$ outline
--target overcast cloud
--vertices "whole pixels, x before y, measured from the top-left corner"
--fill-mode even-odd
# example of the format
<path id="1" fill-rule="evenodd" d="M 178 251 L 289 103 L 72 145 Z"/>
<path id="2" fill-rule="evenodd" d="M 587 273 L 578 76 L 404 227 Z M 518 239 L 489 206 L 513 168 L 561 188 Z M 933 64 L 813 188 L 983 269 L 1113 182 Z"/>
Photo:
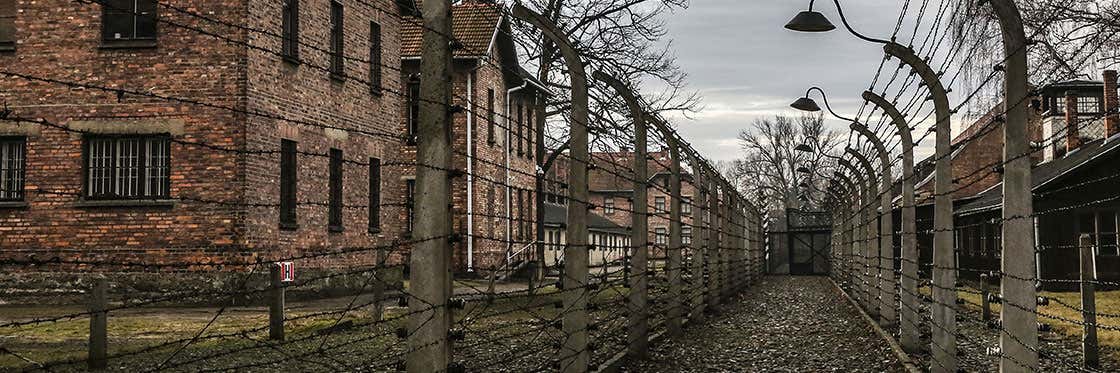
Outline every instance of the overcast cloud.
<path id="1" fill-rule="evenodd" d="M 782 27 L 798 12 L 807 9 L 808 0 L 693 0 L 690 8 L 675 13 L 667 21 L 670 42 L 681 66 L 689 75 L 689 88 L 700 91 L 705 109 L 691 118 L 672 118 L 681 133 L 705 155 L 715 160 L 729 160 L 742 155 L 736 139 L 739 130 L 748 128 L 755 119 L 781 114 L 799 115 L 787 105 L 815 84 L 827 91 L 833 108 L 842 115 L 854 115 L 862 103 L 859 95 L 867 89 L 883 57 L 882 47 L 857 39 L 841 29 L 826 33 L 807 34 L 787 30 Z M 857 31 L 871 36 L 889 36 L 894 27 L 902 2 L 891 0 L 844 1 L 845 13 Z M 832 2 L 818 1 L 817 8 L 828 16 L 838 27 L 842 27 Z M 829 125 L 846 133 L 847 123 L 830 119 Z M 932 153 L 925 146 L 917 150 L 919 157 Z"/>

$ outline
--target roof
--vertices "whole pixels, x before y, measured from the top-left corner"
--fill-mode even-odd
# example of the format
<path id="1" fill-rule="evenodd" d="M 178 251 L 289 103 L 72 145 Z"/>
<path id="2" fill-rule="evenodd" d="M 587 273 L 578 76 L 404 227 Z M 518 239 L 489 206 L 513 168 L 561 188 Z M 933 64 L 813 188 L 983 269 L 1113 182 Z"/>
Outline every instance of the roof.
<path id="1" fill-rule="evenodd" d="M 593 192 L 633 192 L 633 165 L 634 151 L 621 151 L 619 152 L 591 152 L 591 158 L 596 167 L 589 171 L 589 190 Z M 650 180 L 665 175 L 669 175 L 670 157 L 667 151 L 648 152 L 647 165 L 647 175 Z M 683 167 L 681 168 L 682 180 L 689 180 L 687 169 Z"/>
<path id="2" fill-rule="evenodd" d="M 566 226 L 567 216 L 567 205 L 562 205 L 551 203 L 545 203 L 544 218 L 544 222 L 545 226 L 562 227 Z M 627 228 L 623 227 L 596 213 L 588 212 L 588 230 L 597 231 L 624 233 L 628 231 Z"/>
<path id="3" fill-rule="evenodd" d="M 494 41 L 500 25 L 505 18 L 500 4 L 474 0 L 463 2 L 452 6 L 452 33 L 454 37 L 464 47 L 454 50 L 454 56 L 460 58 L 471 58 L 483 56 L 488 54 Z M 413 16 L 404 16 L 401 29 L 401 58 L 415 58 L 421 55 L 423 22 L 422 18 Z M 419 7 L 423 1 L 417 0 Z"/>
<path id="4" fill-rule="evenodd" d="M 1115 137 L 1107 140 L 1098 140 L 1083 145 L 1075 151 L 1068 154 L 1064 157 L 1040 164 L 1032 169 L 1032 191 L 1036 191 L 1053 183 L 1060 180 L 1070 173 L 1081 168 L 1094 164 L 1102 157 L 1115 154 L 1120 147 L 1120 138 Z M 975 200 L 959 207 L 955 213 L 964 215 L 982 212 L 1002 207 L 1002 183 L 999 183 L 976 196 Z"/>

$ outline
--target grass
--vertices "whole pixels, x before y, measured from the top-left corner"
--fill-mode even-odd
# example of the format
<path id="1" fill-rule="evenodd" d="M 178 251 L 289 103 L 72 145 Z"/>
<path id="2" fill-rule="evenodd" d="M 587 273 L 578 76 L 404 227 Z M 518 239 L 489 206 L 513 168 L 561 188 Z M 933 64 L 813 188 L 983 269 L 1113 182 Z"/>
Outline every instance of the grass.
<path id="1" fill-rule="evenodd" d="M 1040 292 L 1039 295 L 1051 299 L 1048 305 L 1038 305 L 1039 322 L 1048 324 L 1054 332 L 1065 337 L 1080 340 L 1083 334 L 1081 307 L 1081 296 L 1079 292 Z M 1101 348 L 1102 358 L 1107 358 L 1114 361 L 1120 361 L 1120 331 L 1097 328 L 1098 342 Z M 1120 314 L 1120 291 L 1098 291 L 1095 295 L 1097 314 Z M 964 306 L 977 311 L 981 310 L 981 296 L 975 293 L 974 288 L 967 291 L 958 291 L 958 297 L 966 302 Z M 1116 328 L 1120 328 L 1120 318 L 1102 317 L 1098 315 L 1097 320 L 1098 325 Z M 997 303 L 991 303 L 993 318 L 998 319 L 1002 306 Z M 924 294 L 929 294 L 928 286 L 919 290 Z M 998 293 L 998 288 L 992 289 Z"/>

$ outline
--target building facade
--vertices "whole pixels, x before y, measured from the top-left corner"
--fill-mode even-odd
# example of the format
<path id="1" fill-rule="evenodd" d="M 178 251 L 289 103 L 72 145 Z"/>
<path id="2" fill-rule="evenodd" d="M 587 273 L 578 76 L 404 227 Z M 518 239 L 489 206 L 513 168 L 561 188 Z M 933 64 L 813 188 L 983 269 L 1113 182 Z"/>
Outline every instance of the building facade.
<path id="1" fill-rule="evenodd" d="M 403 83 L 391 70 L 400 64 L 400 14 L 409 11 L 407 3 L 387 0 L 353 1 L 137 1 L 82 4 L 51 0 L 39 2 L 0 1 L 0 23 L 0 71 L 0 98 L 8 107 L 0 126 L 0 255 L 26 270 L 28 263 L 58 261 L 63 268 L 134 272 L 195 271 L 250 271 L 246 264 L 294 257 L 302 269 L 348 267 L 375 263 L 378 252 L 398 260 L 401 256 L 392 244 L 406 234 L 407 204 L 404 157 L 399 150 L 405 141 Z M 51 272 L 57 267 L 31 267 Z"/>

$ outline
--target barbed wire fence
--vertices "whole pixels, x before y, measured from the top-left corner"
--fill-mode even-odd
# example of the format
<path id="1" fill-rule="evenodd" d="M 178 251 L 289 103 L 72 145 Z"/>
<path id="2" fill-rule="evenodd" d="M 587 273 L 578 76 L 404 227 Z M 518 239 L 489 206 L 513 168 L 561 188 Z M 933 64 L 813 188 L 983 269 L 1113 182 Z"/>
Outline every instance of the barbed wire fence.
<path id="1" fill-rule="evenodd" d="M 450 279 L 437 300 L 414 290 L 417 278 L 442 269 L 416 267 L 416 247 L 427 244 L 447 250 L 464 240 L 488 241 L 511 246 L 545 244 L 525 235 L 425 231 L 424 223 L 383 245 L 292 250 L 285 247 L 253 247 L 261 252 L 296 252 L 289 255 L 219 256 L 205 260 L 151 260 L 141 257 L 92 258 L 34 247 L 6 249 L 0 265 L 24 271 L 78 271 L 104 274 L 65 291 L 90 297 L 86 310 L 29 316 L 0 323 L 0 352 L 16 371 L 79 370 L 83 368 L 154 371 L 224 371 L 296 366 L 311 370 L 415 370 L 414 359 L 429 360 L 435 371 L 584 371 L 616 363 L 625 356 L 630 344 L 665 332 L 667 324 L 701 320 L 707 306 L 726 302 L 758 276 L 763 266 L 761 217 L 741 195 L 675 131 L 665 125 L 655 136 L 664 146 L 677 145 L 692 168 L 693 200 L 684 203 L 694 211 L 688 219 L 681 218 L 682 197 L 667 185 L 633 177 L 633 171 L 602 154 L 590 153 L 587 159 L 565 156 L 571 167 L 593 168 L 672 197 L 668 212 L 650 201 L 632 201 L 631 208 L 613 207 L 616 211 L 664 221 L 672 227 L 672 245 L 656 241 L 640 246 L 616 242 L 593 242 L 579 247 L 563 242 L 551 243 L 556 268 L 555 285 L 536 288 L 499 288 L 467 279 Z M 12 66 L 0 69 L 0 77 L 29 84 L 67 88 L 88 99 L 166 103 L 405 143 L 414 140 L 422 147 L 429 137 L 335 125 L 201 99 L 159 93 L 158 89 L 40 75 Z M 284 39 L 282 34 L 222 20 L 218 17 L 160 2 L 157 6 L 184 17 L 157 17 L 158 24 L 273 57 L 283 57 L 284 52 L 224 31 L 234 29 L 268 39 Z M 218 304 L 204 312 L 196 330 L 173 337 L 148 339 L 116 334 L 115 319 L 186 304 Z M 114 274 L 132 271 L 160 273 L 229 273 L 234 280 L 225 288 L 166 292 L 156 288 L 148 299 L 115 292 Z M 64 346 L 55 354 L 27 353 L 16 340 L 50 328 L 72 327 L 88 320 L 89 346 Z M 505 178 L 420 159 L 380 162 L 380 167 L 435 172 L 450 180 L 466 178 L 504 190 L 526 189 Z M 172 149 L 274 159 L 282 155 L 281 149 L 241 147 L 193 138 L 170 137 Z M 330 304 L 298 303 L 298 311 L 283 302 L 285 292 L 313 292 L 343 278 L 358 280 L 353 294 Z M 280 210 L 282 204 L 268 201 L 252 202 L 178 193 L 169 200 L 201 209 L 238 208 L 266 211 Z M 78 136 L 95 134 L 60 121 L 44 118 L 16 103 L 0 120 Z M 571 186 L 588 180 L 559 180 L 546 173 L 516 168 L 458 149 L 447 148 L 446 155 L 526 178 Z M 433 101 L 431 92 L 421 91 L 420 104 L 453 117 L 466 115 L 484 119 L 489 113 L 463 106 L 475 98 L 448 92 L 449 102 Z M 286 262 L 303 263 L 328 260 L 354 263 L 290 282 L 277 281 Z M 337 160 L 347 175 L 360 175 L 372 162 L 315 151 L 297 150 L 296 158 Z M 418 193 L 415 198 L 372 205 L 341 203 L 345 210 L 420 209 L 433 195 Z M 610 148 L 632 144 L 633 140 L 602 129 L 603 123 L 576 123 L 596 136 L 589 145 Z M 584 265 L 590 272 L 586 279 L 573 278 L 560 251 L 597 253 L 600 262 Z M 449 50 L 455 39 L 430 19 L 398 16 L 399 21 L 418 24 L 427 38 L 440 39 Z M 532 130 L 522 134 L 516 117 L 497 112 L 497 127 L 533 145 Z M 507 225 L 543 223 L 530 217 L 473 212 L 470 217 L 505 221 Z M 26 190 L 29 195 L 79 199 L 83 193 L 40 186 Z M 569 208 L 587 212 L 603 209 L 588 197 L 561 196 Z M 648 307 L 636 308 L 630 300 L 636 283 L 648 281 Z M 344 54 L 345 62 L 367 64 L 404 74 L 400 66 Z M 229 245 L 160 247 L 161 251 L 229 251 Z M 631 259 L 636 251 L 649 251 L 649 265 L 634 271 Z M 332 66 L 305 59 L 300 66 L 324 73 L 333 72 Z M 298 200 L 300 208 L 327 209 L 332 201 Z M 564 326 L 574 314 L 584 318 L 585 328 L 574 332 Z M 627 326 L 635 320 L 648 320 L 650 327 L 638 336 Z M 386 95 L 409 100 L 409 91 L 378 87 Z M 298 47 L 327 56 L 334 52 L 302 41 Z M 418 331 L 436 326 L 439 337 L 423 340 Z M 573 337 L 588 341 L 578 350 L 567 348 Z M 377 83 L 354 75 L 345 78 L 371 87 Z M 691 243 L 682 243 L 681 227 L 691 228 Z M 115 3 L 92 0 L 81 3 L 114 8 Z M 676 166 L 655 158 L 653 163 L 666 170 Z M 432 354 L 431 350 L 447 345 L 446 355 Z M 546 132 L 544 136 L 556 144 L 565 142 Z M 577 355 L 587 356 L 584 364 L 573 364 Z M 529 200 L 547 197 L 530 191 Z M 658 237 L 652 227 L 641 235 Z M 270 304 L 267 318 L 259 305 Z M 457 221 L 465 216 L 449 211 Z M 379 4 L 358 1 L 375 9 Z M 427 124 L 430 112 L 419 118 Z"/>

